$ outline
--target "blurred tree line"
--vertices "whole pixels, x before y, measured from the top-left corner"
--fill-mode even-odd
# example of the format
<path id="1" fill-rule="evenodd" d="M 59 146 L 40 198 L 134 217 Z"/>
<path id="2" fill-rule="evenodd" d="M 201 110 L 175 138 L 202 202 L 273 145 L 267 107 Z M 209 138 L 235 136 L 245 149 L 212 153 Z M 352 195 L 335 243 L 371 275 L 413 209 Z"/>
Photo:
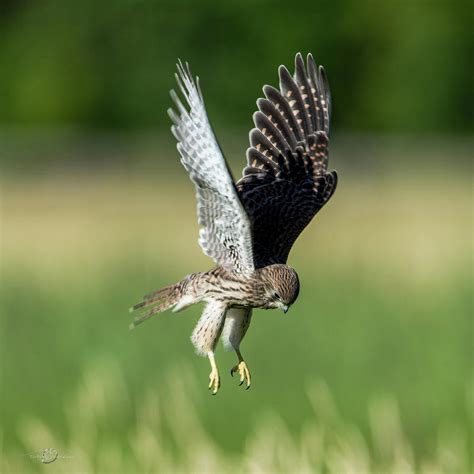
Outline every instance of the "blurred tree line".
<path id="1" fill-rule="evenodd" d="M 334 98 L 334 125 L 339 130 L 414 133 L 470 133 L 473 125 L 471 84 L 472 12 L 468 2 L 447 1 L 362 1 L 358 0 L 293 2 L 245 1 L 240 2 L 131 0 L 98 1 L 30 0 L 2 0 L 0 4 L 0 89 L 1 93 L 0 126 L 23 126 L 75 124 L 85 128 L 153 128 L 169 125 L 166 109 L 170 104 L 168 92 L 174 85 L 175 61 L 179 57 L 190 62 L 194 73 L 199 75 L 212 121 L 224 127 L 251 126 L 251 115 L 264 83 L 277 84 L 276 68 L 281 62 L 291 67 L 295 52 L 312 53 L 327 69 Z"/>

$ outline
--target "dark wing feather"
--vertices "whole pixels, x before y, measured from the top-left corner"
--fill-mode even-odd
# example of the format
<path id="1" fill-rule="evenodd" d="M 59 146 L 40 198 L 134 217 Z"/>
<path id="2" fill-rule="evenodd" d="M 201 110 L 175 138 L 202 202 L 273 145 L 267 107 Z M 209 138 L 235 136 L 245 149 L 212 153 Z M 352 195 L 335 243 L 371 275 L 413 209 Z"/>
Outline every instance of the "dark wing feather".
<path id="1" fill-rule="evenodd" d="M 247 151 L 247 165 L 240 180 L 236 184 L 240 198 L 252 222 L 253 252 L 256 268 L 275 263 L 285 263 L 294 241 L 317 213 L 331 197 L 337 185 L 337 175 L 335 171 L 327 172 L 330 111 L 330 93 L 324 69 L 316 66 L 312 56 L 308 55 L 306 68 L 301 54 L 297 54 L 295 61 L 295 74 L 293 78 L 284 66 L 279 67 L 280 91 L 268 85 L 263 88 L 266 98 L 257 100 L 258 111 L 253 115 L 255 127 L 250 133 L 250 147 Z"/>

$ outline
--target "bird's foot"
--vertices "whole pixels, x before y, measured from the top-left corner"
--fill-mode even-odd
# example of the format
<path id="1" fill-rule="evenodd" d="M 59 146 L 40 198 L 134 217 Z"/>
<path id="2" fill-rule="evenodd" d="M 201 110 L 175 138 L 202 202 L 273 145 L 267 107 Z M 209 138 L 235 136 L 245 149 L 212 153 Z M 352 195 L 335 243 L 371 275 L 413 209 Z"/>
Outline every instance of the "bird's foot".
<path id="1" fill-rule="evenodd" d="M 246 389 L 249 389 L 251 384 L 251 377 L 250 372 L 247 365 L 245 361 L 240 361 L 238 365 L 237 365 L 231 369 L 231 376 L 235 375 L 233 374 L 237 372 L 238 372 L 240 376 L 240 385 L 244 384 L 245 381 L 246 385 Z"/>
<path id="2" fill-rule="evenodd" d="M 209 378 L 210 382 L 208 387 L 210 391 L 211 389 L 212 391 L 212 395 L 215 395 L 220 387 L 220 377 L 217 368 L 213 368 L 210 373 Z"/>

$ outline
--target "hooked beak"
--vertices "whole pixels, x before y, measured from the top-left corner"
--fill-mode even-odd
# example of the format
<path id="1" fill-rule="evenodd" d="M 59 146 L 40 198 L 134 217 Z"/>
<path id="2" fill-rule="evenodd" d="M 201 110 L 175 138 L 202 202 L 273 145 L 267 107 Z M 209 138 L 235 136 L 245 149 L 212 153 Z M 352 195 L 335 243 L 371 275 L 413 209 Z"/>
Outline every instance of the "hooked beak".
<path id="1" fill-rule="evenodd" d="M 288 312 L 289 308 L 287 305 L 282 305 L 281 310 L 282 308 L 282 311 L 286 314 Z"/>

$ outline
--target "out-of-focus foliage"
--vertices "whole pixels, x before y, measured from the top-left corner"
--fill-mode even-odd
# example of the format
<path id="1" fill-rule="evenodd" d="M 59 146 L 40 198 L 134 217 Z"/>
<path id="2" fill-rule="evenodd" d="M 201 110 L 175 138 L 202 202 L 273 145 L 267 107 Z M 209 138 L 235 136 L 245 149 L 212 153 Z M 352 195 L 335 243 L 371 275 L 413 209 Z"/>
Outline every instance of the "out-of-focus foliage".
<path id="1" fill-rule="evenodd" d="M 326 385 L 320 382 L 308 383 L 306 398 L 310 405 L 309 415 L 304 425 L 296 434 L 292 432 L 278 414 L 270 412 L 261 415 L 253 421 L 251 430 L 246 433 L 244 447 L 238 454 L 226 452 L 216 442 L 199 413 L 198 405 L 190 393 L 200 389 L 188 370 L 180 368 L 173 373 L 164 375 L 165 384 L 150 386 L 136 398 L 131 396 L 121 370 L 114 361 L 104 360 L 93 364 L 81 378 L 64 407 L 67 419 L 68 437 L 63 437 L 42 416 L 21 421 L 19 428 L 24 450 L 4 453 L 0 461 L 0 469 L 6 473 L 56 473 L 193 473 L 239 473 L 260 474 L 264 473 L 361 474 L 440 474 L 469 472 L 468 437 L 465 431 L 442 427 L 434 434 L 435 442 L 431 453 L 421 455 L 415 451 L 405 433 L 396 401 L 387 395 L 373 399 L 368 403 L 369 432 L 368 437 L 339 413 L 337 405 Z M 40 462 L 45 446 L 53 446 L 57 456 L 51 465 Z M 131 412 L 129 424 L 123 431 L 116 430 L 117 419 L 123 418 L 124 406 Z M 169 400 L 164 399 L 163 392 L 171 392 L 175 395 Z"/>
<path id="2" fill-rule="evenodd" d="M 312 52 L 318 61 L 326 66 L 334 97 L 334 123 L 336 128 L 352 131 L 428 132 L 467 132 L 472 130 L 472 103 L 469 98 L 470 79 L 471 12 L 469 2 L 445 1 L 384 2 L 349 0 L 330 2 L 252 2 L 119 0 L 107 1 L 83 0 L 79 2 L 59 0 L 3 0 L 0 10 L 0 89 L 2 93 L 0 123 L 12 125 L 49 125 L 78 124 L 85 127 L 133 128 L 169 126 L 165 110 L 169 104 L 168 90 L 174 86 L 174 63 L 178 57 L 190 61 L 195 72 L 200 75 L 209 110 L 218 127 L 248 125 L 263 83 L 277 83 L 276 68 L 281 62 L 291 66 L 295 52 Z"/>

